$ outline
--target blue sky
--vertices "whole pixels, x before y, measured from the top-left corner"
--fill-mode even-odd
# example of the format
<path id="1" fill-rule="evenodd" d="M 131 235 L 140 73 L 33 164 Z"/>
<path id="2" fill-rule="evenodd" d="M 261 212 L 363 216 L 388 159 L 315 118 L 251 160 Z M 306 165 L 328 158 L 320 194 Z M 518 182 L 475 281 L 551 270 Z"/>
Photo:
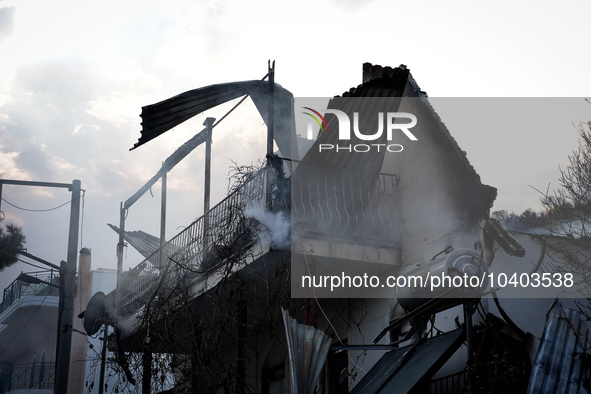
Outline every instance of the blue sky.
<path id="1" fill-rule="evenodd" d="M 563 122 L 541 132 L 538 126 L 507 130 L 508 135 L 482 127 L 468 127 L 443 107 L 437 110 L 485 183 L 500 188 L 497 208 L 520 211 L 537 203 L 538 195 L 529 185 L 541 188 L 555 184 L 559 165 L 567 165 L 567 155 L 577 147 L 577 134 L 571 122 L 591 118 L 591 106 L 582 101 L 591 94 L 591 53 L 588 49 L 588 21 L 591 5 L 584 1 L 535 1 L 477 3 L 465 1 L 248 1 L 169 1 L 117 2 L 0 0 L 0 178 L 65 182 L 80 179 L 85 192 L 82 243 L 93 251 L 93 267 L 115 267 L 116 235 L 105 223 L 118 223 L 119 203 L 134 194 L 159 168 L 163 160 L 199 130 L 206 116 L 221 117 L 227 108 L 209 111 L 135 151 L 127 151 L 140 138 L 140 108 L 187 90 L 216 83 L 262 78 L 266 72 L 268 59 L 276 60 L 276 81 L 299 97 L 332 97 L 360 83 L 363 62 L 392 66 L 406 64 L 423 90 L 433 97 L 579 97 L 582 104 L 576 113 L 563 118 L 546 110 L 538 110 L 540 117 Z M 247 165 L 264 156 L 265 126 L 252 105 L 248 103 L 216 130 L 213 147 L 214 199 L 220 199 L 226 191 L 228 170 L 233 161 Z M 65 259 L 69 208 L 43 213 L 26 212 L 1 203 L 7 220 L 22 225 L 28 238 L 28 251 L 53 262 Z M 198 149 L 168 176 L 169 221 L 166 234 L 170 237 L 201 214 L 203 149 Z M 3 198 L 25 209 L 50 209 L 69 200 L 67 191 L 37 188 L 4 187 Z M 129 212 L 127 227 L 159 234 L 159 184 Z M 3 283 L 15 273 L 32 267 L 20 266 L 0 274 Z M 136 253 L 129 251 L 125 267 L 139 264 Z M 496 116 L 489 112 L 482 115 L 489 120 Z"/>

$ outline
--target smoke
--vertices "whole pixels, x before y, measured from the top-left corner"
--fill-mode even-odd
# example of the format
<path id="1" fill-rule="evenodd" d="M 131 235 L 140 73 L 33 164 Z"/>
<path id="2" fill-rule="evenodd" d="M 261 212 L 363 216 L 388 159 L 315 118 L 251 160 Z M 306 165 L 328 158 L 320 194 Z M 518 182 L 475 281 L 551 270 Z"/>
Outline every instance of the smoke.
<path id="1" fill-rule="evenodd" d="M 127 317 L 129 318 L 118 319 L 116 324 L 122 338 L 126 338 L 132 335 L 140 325 L 140 323 L 136 317 Z"/>
<path id="2" fill-rule="evenodd" d="M 291 244 L 290 233 L 291 222 L 284 216 L 284 212 L 271 212 L 266 210 L 259 204 L 247 204 L 244 213 L 246 217 L 253 218 L 263 225 L 263 228 L 255 235 L 262 241 L 269 240 L 272 248 L 275 249 L 289 249 Z"/>

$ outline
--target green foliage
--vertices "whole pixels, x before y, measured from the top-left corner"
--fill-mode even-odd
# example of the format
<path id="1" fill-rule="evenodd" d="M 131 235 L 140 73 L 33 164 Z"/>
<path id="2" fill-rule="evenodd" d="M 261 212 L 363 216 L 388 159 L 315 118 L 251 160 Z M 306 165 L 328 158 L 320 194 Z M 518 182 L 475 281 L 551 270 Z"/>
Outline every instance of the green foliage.
<path id="1" fill-rule="evenodd" d="M 17 262 L 17 256 L 19 251 L 23 250 L 26 242 L 26 237 L 22 232 L 22 228 L 12 223 L 8 223 L 4 228 L 0 226 L 0 271 L 1 271 Z"/>

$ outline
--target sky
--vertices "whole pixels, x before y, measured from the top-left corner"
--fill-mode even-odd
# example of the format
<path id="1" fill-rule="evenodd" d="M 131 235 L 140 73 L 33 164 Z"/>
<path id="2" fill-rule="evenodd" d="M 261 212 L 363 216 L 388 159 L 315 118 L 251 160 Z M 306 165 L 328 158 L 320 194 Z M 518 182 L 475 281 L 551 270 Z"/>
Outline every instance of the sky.
<path id="1" fill-rule="evenodd" d="M 191 89 L 219 83 L 263 78 L 269 59 L 276 61 L 275 81 L 299 97 L 333 97 L 361 84 L 363 62 L 390 66 L 407 65 L 416 81 L 431 97 L 444 99 L 434 106 L 484 182 L 499 189 L 495 208 L 518 212 L 539 205 L 539 190 L 557 186 L 558 169 L 567 165 L 568 156 L 577 146 L 576 122 L 591 119 L 591 105 L 583 100 L 591 95 L 591 53 L 588 49 L 588 17 L 591 13 L 589 1 L 497 1 L 488 3 L 463 1 L 256 1 L 56 1 L 0 0 L 0 178 L 67 183 L 79 178 L 84 192 L 80 246 L 92 248 L 92 268 L 115 268 L 117 235 L 105 223 L 119 224 L 119 204 L 131 196 L 160 168 L 162 162 L 179 146 L 199 131 L 206 116 L 221 117 L 233 103 L 200 115 L 134 151 L 128 151 L 140 136 L 140 108 Z M 70 200 L 69 192 L 59 189 L 17 186 L 3 186 L 0 218 L 23 226 L 29 252 L 54 263 L 66 258 L 69 205 L 50 211 Z M 234 164 L 254 164 L 265 155 L 265 125 L 248 99 L 235 113 L 214 130 L 212 203 L 219 201 L 227 189 L 229 168 Z M 204 149 L 200 146 L 168 175 L 167 239 L 202 214 Z M 159 182 L 129 210 L 125 228 L 159 235 L 160 191 Z M 6 287 L 20 271 L 37 270 L 29 265 L 20 264 L 0 274 L 0 287 Z M 128 249 L 123 267 L 130 268 L 142 261 L 136 253 Z M 520 127 L 508 127 L 524 107 L 531 111 Z M 558 106 L 565 110 L 556 114 L 554 101 L 523 98 L 573 98 Z"/>

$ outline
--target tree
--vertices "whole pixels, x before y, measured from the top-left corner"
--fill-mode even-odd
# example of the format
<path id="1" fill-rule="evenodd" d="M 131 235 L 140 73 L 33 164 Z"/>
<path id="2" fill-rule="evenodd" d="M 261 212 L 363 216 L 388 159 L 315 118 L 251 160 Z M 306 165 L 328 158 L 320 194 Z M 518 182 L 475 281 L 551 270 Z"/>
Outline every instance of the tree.
<path id="1" fill-rule="evenodd" d="M 221 389 L 225 392 L 258 393 L 264 382 L 246 377 L 246 371 L 264 363 L 267 354 L 261 351 L 267 340 L 280 344 L 285 334 L 280 306 L 295 314 L 297 307 L 291 297 L 288 264 L 288 258 L 274 266 L 264 264 L 257 268 L 242 270 L 249 261 L 254 261 L 258 254 L 251 247 L 258 237 L 270 236 L 270 229 L 247 213 L 247 205 L 264 204 L 264 172 L 267 167 L 237 166 L 232 170 L 229 196 L 213 209 L 217 214 L 208 216 L 207 233 L 194 231 L 188 233 L 192 238 L 187 247 L 176 250 L 167 255 L 166 264 L 152 277 L 153 283 L 149 296 L 141 301 L 143 305 L 136 313 L 133 324 L 125 326 L 120 319 L 113 335 L 116 355 L 109 360 L 110 367 L 117 371 L 117 378 L 112 391 L 132 393 L 144 388 L 150 379 L 152 392 L 187 393 L 215 393 Z M 203 291 L 198 298 L 192 282 L 197 278 Z M 204 216 L 189 226 L 205 229 Z M 253 354 L 252 358 L 246 358 L 246 353 Z M 92 386 L 94 381 L 88 381 L 87 385 Z"/>
<path id="2" fill-rule="evenodd" d="M 547 213 L 552 232 L 557 235 L 549 246 L 553 252 L 550 256 L 556 261 L 555 269 L 572 272 L 581 282 L 586 284 L 591 283 L 591 147 L 591 122 L 581 122 L 578 126 L 579 138 L 579 148 L 569 156 L 569 163 L 566 169 L 560 169 L 559 188 L 551 192 L 546 192 L 543 196 L 541 202 Z"/>
<path id="3" fill-rule="evenodd" d="M 591 122 L 579 124 L 579 148 L 569 156 L 569 164 L 565 170 L 561 169 L 561 175 L 559 179 L 560 188 L 554 191 L 551 195 L 547 193 L 542 200 L 542 204 L 547 208 L 559 232 L 576 239 L 588 242 L 591 237 Z"/>
<path id="4" fill-rule="evenodd" d="M 18 258 L 17 257 L 19 251 L 23 250 L 26 241 L 26 237 L 22 232 L 22 227 L 19 226 L 13 223 L 8 223 L 4 228 L 0 226 L 0 271 L 1 271 L 17 262 Z"/>
<path id="5" fill-rule="evenodd" d="M 529 208 L 519 215 L 518 215 L 513 212 L 509 213 L 505 210 L 501 210 L 492 212 L 491 217 L 500 221 L 510 230 L 531 232 L 541 228 L 541 229 L 545 229 L 549 226 L 548 220 L 548 216 L 546 212 L 537 212 Z"/>

